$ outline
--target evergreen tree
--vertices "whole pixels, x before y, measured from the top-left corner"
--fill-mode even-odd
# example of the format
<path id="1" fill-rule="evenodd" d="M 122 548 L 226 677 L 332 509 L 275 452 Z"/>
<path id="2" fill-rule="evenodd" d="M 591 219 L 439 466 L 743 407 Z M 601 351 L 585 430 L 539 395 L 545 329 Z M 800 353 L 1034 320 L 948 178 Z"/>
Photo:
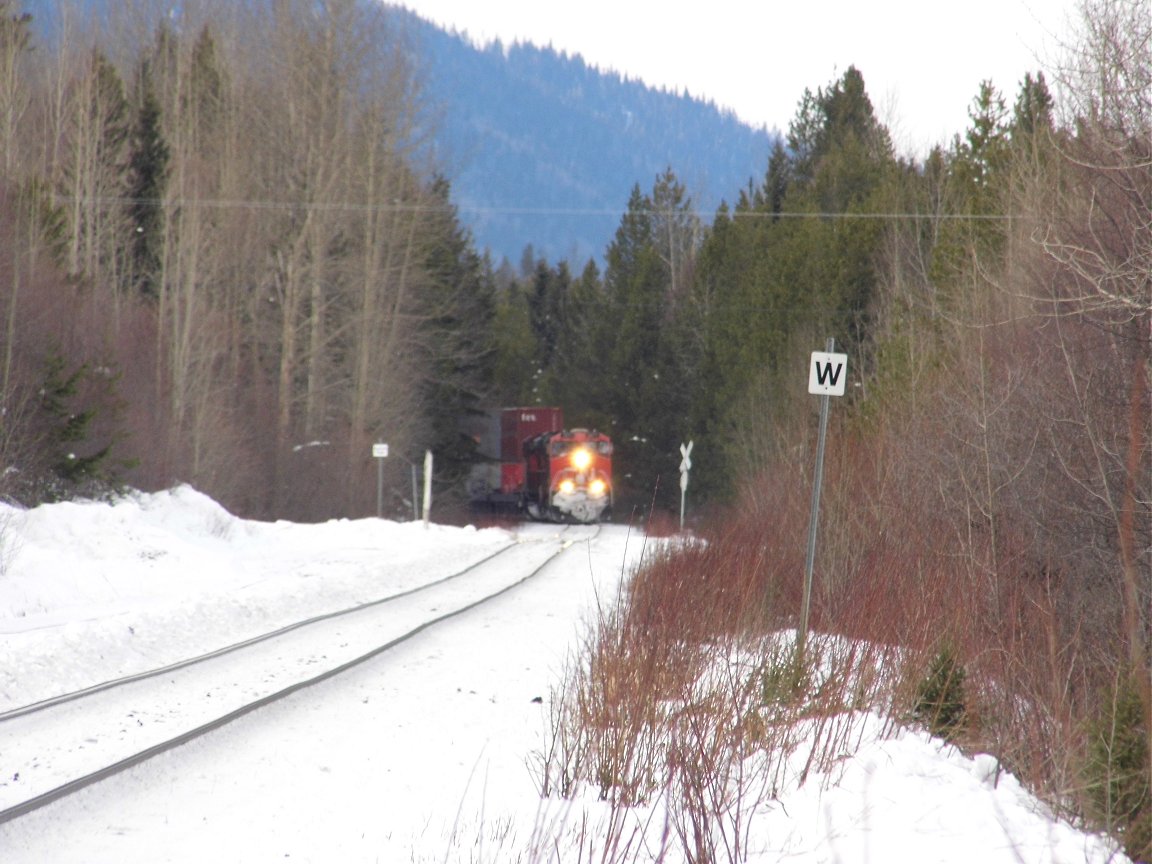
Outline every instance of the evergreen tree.
<path id="1" fill-rule="evenodd" d="M 117 481 L 117 470 L 108 459 L 113 443 L 98 443 L 93 440 L 93 426 L 98 413 L 94 401 L 83 396 L 82 389 L 96 380 L 86 363 L 71 369 L 61 353 L 54 351 L 47 355 L 32 432 L 37 441 L 37 458 L 32 462 L 25 481 L 30 504 L 65 500 L 79 496 L 98 496 L 110 492 Z"/>
<path id="2" fill-rule="evenodd" d="M 469 233 L 459 222 L 455 206 L 450 203 L 450 185 L 443 177 L 436 177 L 430 191 L 438 215 L 424 261 L 430 282 L 424 298 L 427 315 L 423 328 L 430 372 L 423 386 L 431 449 L 436 453 L 439 481 L 448 489 L 461 488 L 463 476 L 474 459 L 474 441 L 462 433 L 462 420 L 487 410 L 492 387 L 495 344 L 493 329 L 496 318 L 495 292 L 490 271 L 473 249 Z"/>
<path id="3" fill-rule="evenodd" d="M 672 507 L 679 493 L 670 478 L 676 475 L 679 442 L 687 432 L 689 395 L 682 383 L 682 346 L 677 342 L 674 323 L 689 294 L 700 237 L 691 201 L 670 169 L 657 178 L 651 197 L 634 186 L 627 210 L 608 250 L 605 277 L 605 314 L 599 318 L 600 342 L 604 347 L 603 398 L 622 471 L 617 481 L 618 507 L 647 506 L 657 488 L 662 505 Z"/>
<path id="4" fill-rule="evenodd" d="M 67 216 L 64 206 L 55 204 L 50 190 L 42 178 L 34 176 L 25 180 L 20 187 L 18 195 L 21 211 L 29 214 L 38 241 L 44 243 L 54 265 L 62 269 L 66 264 L 68 241 L 68 231 Z"/>
<path id="5" fill-rule="evenodd" d="M 498 379 L 502 382 L 498 392 L 512 394 L 502 397 L 501 404 L 544 404 L 563 406 L 568 423 L 594 426 L 607 420 L 602 406 L 601 353 L 597 343 L 597 324 L 603 309 L 603 292 L 595 262 L 589 261 L 579 279 L 573 279 L 566 261 L 554 266 L 540 258 L 529 268 L 530 276 L 523 280 L 512 280 L 501 296 L 500 309 Z"/>
<path id="6" fill-rule="evenodd" d="M 1053 113 L 1053 99 L 1048 88 L 1042 71 L 1034 78 L 1030 73 L 1026 73 L 1014 105 L 1009 130 L 1012 151 L 1016 166 L 1023 169 L 1024 176 L 1038 179 L 1041 175 L 1048 176 L 1057 151 L 1056 134 Z"/>
<path id="7" fill-rule="evenodd" d="M 163 200 L 167 185 L 170 153 L 161 128 L 161 111 L 154 87 L 150 65 L 146 60 L 140 68 L 137 84 L 136 118 L 132 134 L 129 167 L 128 208 L 133 236 L 131 246 L 131 270 L 133 284 L 142 296 L 152 298 L 159 297 L 164 237 L 164 213 Z"/>
<path id="8" fill-rule="evenodd" d="M 723 464 L 708 466 L 719 492 L 749 469 L 748 430 L 769 428 L 765 418 L 782 421 L 794 403 L 786 398 L 797 365 L 794 359 L 823 344 L 825 336 L 835 336 L 839 348 L 856 354 L 855 366 L 870 342 L 872 308 L 877 285 L 876 254 L 882 223 L 870 216 L 881 209 L 882 193 L 897 168 L 887 130 L 877 121 L 860 72 L 853 67 L 828 87 L 805 93 L 788 133 L 788 147 L 775 146 L 761 188 L 742 196 L 732 214 L 722 209 L 701 252 L 696 289 L 707 302 L 707 313 L 702 319 L 707 341 L 699 356 L 702 370 L 693 408 L 705 428 L 701 459 L 722 455 Z"/>
<path id="9" fill-rule="evenodd" d="M 604 310 L 604 295 L 598 267 L 591 259 L 586 265 L 579 279 L 572 281 L 568 289 L 564 306 L 563 325 L 559 332 L 553 368 L 554 374 L 553 388 L 556 403 L 564 406 L 566 415 L 574 423 L 596 428 L 609 428 L 608 418 L 602 396 L 602 382 L 604 377 L 603 350 L 597 343 L 597 323 Z"/>
<path id="10" fill-rule="evenodd" d="M 206 25 L 199 34 L 192 50 L 191 91 L 186 108 L 194 119 L 192 130 L 195 141 L 194 149 L 203 155 L 203 161 L 210 165 L 215 165 L 223 147 L 222 139 L 228 102 L 229 77 L 223 60 L 220 56 L 211 30 Z"/>
<path id="11" fill-rule="evenodd" d="M 1047 86 L 1043 72 L 1039 72 L 1034 79 L 1030 73 L 1026 73 L 1013 112 L 1012 129 L 1014 136 L 1024 135 L 1031 136 L 1044 132 L 1051 132 L 1053 128 L 1053 99 Z"/>
<path id="12" fill-rule="evenodd" d="M 762 204 L 773 217 L 773 221 L 778 219 L 791 180 L 792 168 L 788 155 L 781 140 L 777 138 L 771 154 L 763 190 L 763 200 Z"/>
<path id="13" fill-rule="evenodd" d="M 1004 242 L 1004 226 L 994 218 L 1004 213 L 1007 188 L 1006 179 L 1011 163 L 1011 143 L 1007 109 L 1001 96 L 989 81 L 983 81 L 969 110 L 970 124 L 963 137 L 955 136 L 947 161 L 944 208 L 954 214 L 974 217 L 966 219 L 953 219 L 942 225 L 932 259 L 932 277 L 943 286 L 949 286 L 969 270 L 973 256 L 985 258 L 999 254 Z"/>
<path id="14" fill-rule="evenodd" d="M 621 430 L 635 430 L 642 415 L 641 399 L 647 367 L 655 359 L 659 322 L 660 304 L 665 286 L 658 267 L 654 244 L 650 199 L 642 193 L 638 184 L 633 187 L 626 212 L 607 251 L 607 267 L 605 276 L 606 314 L 601 325 L 607 332 L 602 340 L 607 349 L 607 379 L 603 382 L 609 402 L 613 425 Z"/>
<path id="15" fill-rule="evenodd" d="M 517 279 L 509 279 L 497 293 L 494 330 L 493 399 L 495 405 L 509 407 L 536 404 L 536 344 L 530 320 L 528 302 L 523 285 Z"/>
<path id="16" fill-rule="evenodd" d="M 540 259 L 536 265 L 527 296 L 530 322 L 536 343 L 535 363 L 537 375 L 544 380 L 552 377 L 560 335 L 566 327 L 565 314 L 571 280 L 566 262 L 561 262 L 555 270 L 549 266 L 546 260 Z"/>
<path id="17" fill-rule="evenodd" d="M 733 213 L 724 205 L 718 210 L 699 256 L 693 293 L 700 309 L 697 319 L 700 340 L 697 371 L 691 399 L 691 433 L 696 444 L 693 458 L 698 467 L 693 480 L 695 493 L 722 495 L 732 484 L 728 464 L 719 454 L 725 440 L 736 438 L 725 431 L 732 420 L 730 408 L 749 385 L 750 372 L 764 360 L 756 355 L 760 338 L 766 333 L 765 308 L 759 293 L 765 286 L 752 275 L 758 257 L 764 253 L 757 239 L 765 237 L 767 222 L 759 217 L 765 202 L 762 196 L 743 195 Z"/>
<path id="18" fill-rule="evenodd" d="M 995 177 L 1005 168 L 1009 136 L 1007 120 L 1008 114 L 1003 98 L 989 81 L 983 81 L 969 113 L 971 123 L 963 139 L 957 141 L 954 173 L 957 181 L 966 192 L 976 212 L 991 212 L 991 197 L 996 191 Z"/>
<path id="19" fill-rule="evenodd" d="M 776 232 L 792 236 L 774 247 L 785 258 L 774 265 L 779 272 L 788 274 L 795 284 L 787 291 L 789 314 L 794 316 L 784 324 L 789 331 L 800 325 L 834 336 L 847 351 L 867 340 L 870 308 L 876 281 L 873 252 L 880 227 L 875 219 L 855 218 L 875 211 L 878 192 L 895 165 L 889 133 L 876 118 L 860 72 L 851 66 L 840 80 L 818 93 L 814 103 L 797 119 L 798 127 L 789 136 L 800 140 L 802 131 L 809 141 L 803 160 L 795 169 L 796 180 L 786 195 L 787 210 L 819 214 L 782 227 Z"/>

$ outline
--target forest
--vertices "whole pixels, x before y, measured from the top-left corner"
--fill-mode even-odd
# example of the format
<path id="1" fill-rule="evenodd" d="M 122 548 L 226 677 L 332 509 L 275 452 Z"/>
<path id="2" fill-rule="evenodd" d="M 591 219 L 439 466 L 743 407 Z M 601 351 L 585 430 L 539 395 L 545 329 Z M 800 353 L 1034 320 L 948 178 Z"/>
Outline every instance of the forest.
<path id="1" fill-rule="evenodd" d="M 448 184 L 416 163 L 420 110 L 411 59 L 372 4 L 331 3 L 316 17 L 309 3 L 187 4 L 179 21 L 168 16 L 166 3 L 36 4 L 40 20 L 7 0 L 0 5 L 3 28 L 3 168 L 0 174 L 4 335 L 4 495 L 27 504 L 128 484 L 146 489 L 190 482 L 243 514 L 308 520 L 373 513 L 375 476 L 370 444 L 386 440 L 397 455 L 454 445 L 456 418 L 477 405 L 490 379 L 496 292 L 452 207 Z M 396 458 L 388 466 L 405 482 L 409 474 Z"/>
<path id="2" fill-rule="evenodd" d="M 420 155 L 433 107 L 422 100 L 417 62 L 377 4 L 345 0 L 186 1 L 175 18 L 159 0 L 116 3 L 99 19 L 81 3 L 36 4 L 47 21 L 0 1 L 0 495 L 21 505 L 190 483 L 243 517 L 309 520 L 373 515 L 377 504 L 372 442 L 389 441 L 387 516 L 410 513 L 410 463 L 433 451 L 438 489 L 451 504 L 476 453 L 467 420 L 497 405 L 552 404 L 616 440 L 617 518 L 658 520 L 678 507 L 679 444 L 694 440 L 690 512 L 695 525 L 723 524 L 751 573 L 800 571 L 794 548 L 806 527 L 817 400 L 806 393 L 808 355 L 832 337 L 849 358 L 849 392 L 832 407 L 819 568 L 830 574 L 816 601 L 817 621 L 897 595 L 949 615 L 903 618 L 885 607 L 886 627 L 947 629 L 962 649 L 990 633 L 1014 643 L 1000 659 L 1028 661 L 1029 685 L 1054 714 L 1019 725 L 985 725 L 1034 783 L 1083 792 L 1078 801 L 1125 828 L 1130 850 L 1152 845 L 1147 731 L 1152 725 L 1148 656 L 1152 632 L 1152 21 L 1147 0 L 1082 0 L 1080 26 L 1057 65 L 1025 76 L 1011 94 L 974 81 L 969 125 L 920 161 L 896 153 L 856 67 L 799 95 L 797 113 L 763 169 L 713 214 L 699 213 L 674 166 L 619 193 L 626 206 L 602 264 L 525 256 L 518 269 L 479 255 L 454 206 L 450 182 Z M 1106 737 L 1104 786 L 1081 783 L 1092 742 L 1052 730 L 1084 729 L 1105 681 L 1114 680 L 1112 727 L 1144 730 L 1126 744 L 1135 787 L 1113 762 L 1123 741 Z M 985 704 L 988 717 L 1008 717 L 1012 706 Z M 1076 740 L 1081 763 L 1055 744 Z"/>

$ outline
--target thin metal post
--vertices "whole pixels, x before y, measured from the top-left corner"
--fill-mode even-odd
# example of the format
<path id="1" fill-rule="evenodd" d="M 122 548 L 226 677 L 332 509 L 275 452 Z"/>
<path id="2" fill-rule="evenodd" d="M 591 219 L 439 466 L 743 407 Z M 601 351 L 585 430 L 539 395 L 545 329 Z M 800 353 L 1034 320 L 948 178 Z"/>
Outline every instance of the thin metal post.
<path id="1" fill-rule="evenodd" d="M 805 577 L 800 625 L 797 643 L 797 658 L 802 662 L 807 639 L 813 579 L 820 497 L 822 481 L 827 422 L 829 411 L 830 396 L 826 393 L 820 397 L 821 401 L 817 453 L 810 513 L 810 518 L 805 569 Z M 828 337 L 826 347 L 827 353 L 833 353 L 835 345 L 834 338 Z"/>
<path id="2" fill-rule="evenodd" d="M 378 457 L 376 459 L 378 468 L 377 475 L 377 505 L 376 512 L 377 518 L 382 518 L 383 492 L 383 459 Z"/>

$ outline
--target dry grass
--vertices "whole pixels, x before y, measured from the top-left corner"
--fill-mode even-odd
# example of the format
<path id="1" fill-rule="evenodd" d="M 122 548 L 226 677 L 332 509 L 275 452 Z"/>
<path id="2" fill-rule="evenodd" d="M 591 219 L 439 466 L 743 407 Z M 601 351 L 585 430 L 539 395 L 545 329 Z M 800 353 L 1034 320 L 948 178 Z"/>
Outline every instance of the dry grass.
<path id="1" fill-rule="evenodd" d="M 688 862 L 744 861 L 752 811 L 788 785 L 830 775 L 838 760 L 856 749 L 865 712 L 878 714 L 890 724 L 934 724 L 931 680 L 943 651 L 955 661 L 960 719 L 936 730 L 964 749 L 990 753 L 1062 815 L 1110 828 L 1108 815 L 1092 811 L 1088 728 L 1126 656 L 1124 647 L 1094 638 L 1100 627 L 1083 628 L 1071 595 L 1051 571 L 1033 566 L 1022 542 L 1005 530 L 997 539 L 995 572 L 986 566 L 993 553 L 981 532 L 959 533 L 938 508 L 907 498 L 890 511 L 875 494 L 890 469 L 847 448 L 831 461 L 830 482 L 840 489 L 828 499 L 814 602 L 809 650 L 800 661 L 794 652 L 793 634 L 800 606 L 807 500 L 762 487 L 742 516 L 688 544 L 670 544 L 648 558 L 618 605 L 595 620 L 560 692 L 554 693 L 551 741 L 537 768 L 542 794 L 567 797 L 589 787 L 613 807 L 616 845 L 601 849 L 601 861 L 629 861 L 635 838 L 625 830 L 631 808 L 661 802 L 669 815 L 663 840 Z M 849 511 L 848 502 L 869 501 L 867 512 Z"/>

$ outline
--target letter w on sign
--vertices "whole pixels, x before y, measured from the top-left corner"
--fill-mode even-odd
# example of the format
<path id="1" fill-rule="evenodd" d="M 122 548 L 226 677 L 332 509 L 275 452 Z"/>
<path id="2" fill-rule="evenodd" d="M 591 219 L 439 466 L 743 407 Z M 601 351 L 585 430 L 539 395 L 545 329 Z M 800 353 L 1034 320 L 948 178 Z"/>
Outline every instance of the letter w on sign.
<path id="1" fill-rule="evenodd" d="M 809 378 L 808 393 L 818 395 L 831 395 L 840 396 L 844 395 L 847 376 L 847 355 L 838 353 L 812 352 Z"/>

